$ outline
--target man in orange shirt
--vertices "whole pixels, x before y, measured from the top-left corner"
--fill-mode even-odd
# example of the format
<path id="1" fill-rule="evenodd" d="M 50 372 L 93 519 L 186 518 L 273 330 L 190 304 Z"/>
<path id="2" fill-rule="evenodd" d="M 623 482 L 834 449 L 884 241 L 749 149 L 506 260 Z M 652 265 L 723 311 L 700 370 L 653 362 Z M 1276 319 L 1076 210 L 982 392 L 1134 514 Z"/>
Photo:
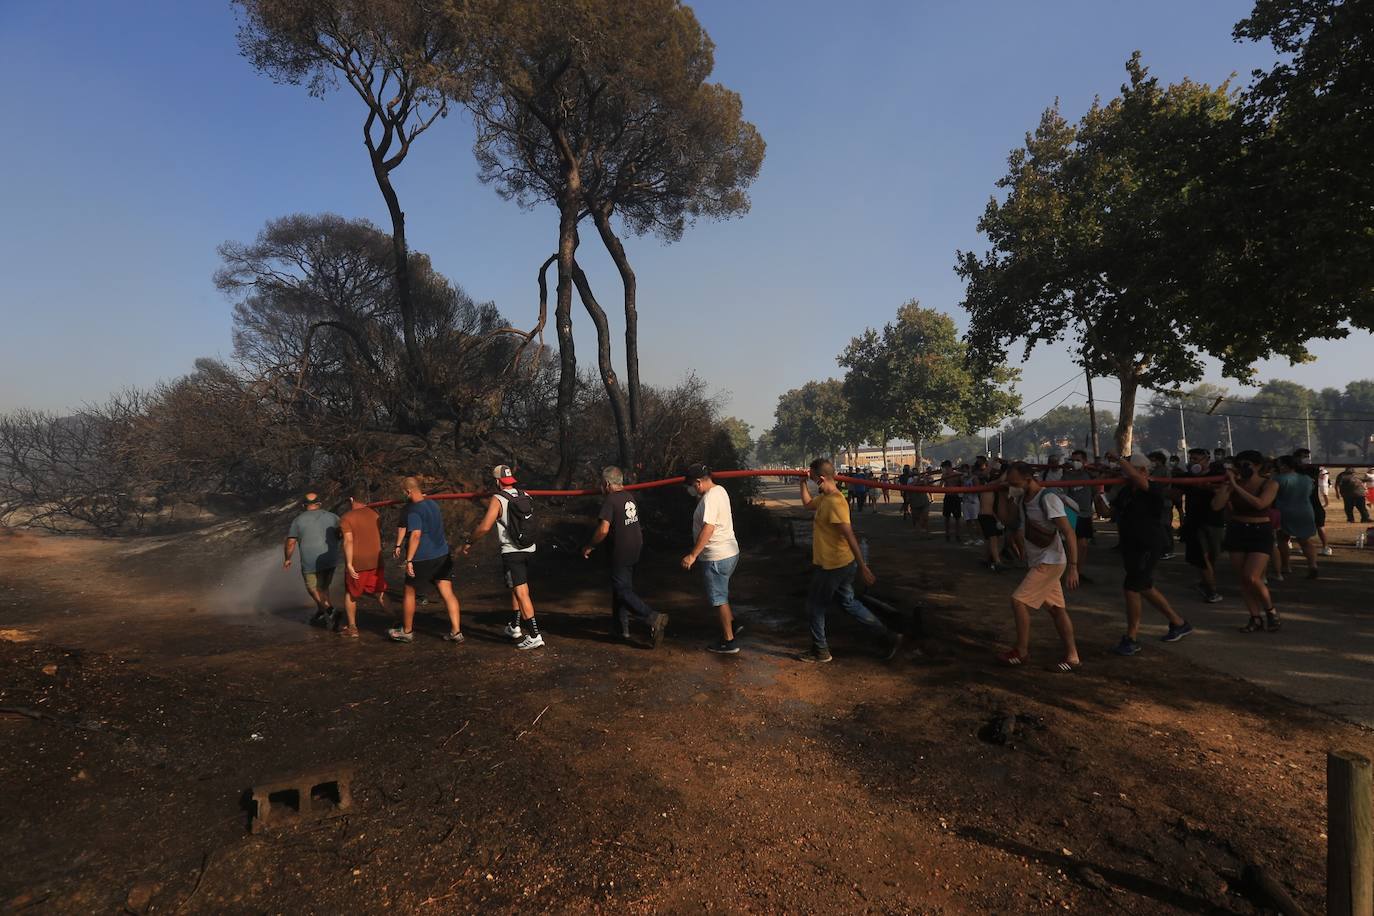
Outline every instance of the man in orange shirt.
<path id="1" fill-rule="evenodd" d="M 365 595 L 375 595 L 383 613 L 389 613 L 385 593 L 387 587 L 381 560 L 381 539 L 378 513 L 367 506 L 363 488 L 355 486 L 349 496 L 351 507 L 340 519 L 346 568 L 345 587 L 345 610 L 348 624 L 339 631 L 344 637 L 357 638 L 359 633 L 356 623 L 357 599 Z"/>
<path id="2" fill-rule="evenodd" d="M 842 608 L 882 637 L 886 644 L 885 658 L 890 659 L 895 656 L 902 642 L 902 636 L 889 630 L 854 594 L 853 581 L 857 575 L 869 587 L 877 580 L 866 563 L 851 525 L 848 504 L 836 486 L 834 465 L 827 459 L 817 459 L 811 463 L 809 479 L 817 484 L 819 494 L 813 499 L 806 478 L 800 481 L 802 505 L 815 514 L 813 525 L 813 570 L 807 605 L 811 620 L 812 646 L 810 651 L 798 656 L 798 660 L 814 663 L 829 663 L 832 659 L 826 635 L 826 616 L 831 602 L 837 600 Z"/>

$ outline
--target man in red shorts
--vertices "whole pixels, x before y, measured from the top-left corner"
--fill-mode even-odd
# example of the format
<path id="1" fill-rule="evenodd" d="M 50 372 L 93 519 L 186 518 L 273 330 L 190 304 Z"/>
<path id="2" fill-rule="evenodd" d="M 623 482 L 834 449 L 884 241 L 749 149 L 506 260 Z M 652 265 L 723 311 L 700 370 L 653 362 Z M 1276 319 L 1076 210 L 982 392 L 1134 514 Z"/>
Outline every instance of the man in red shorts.
<path id="1" fill-rule="evenodd" d="M 378 513 L 367 506 L 364 488 L 354 486 L 349 493 L 350 509 L 340 519 L 346 568 L 345 589 L 345 610 L 348 624 L 339 631 L 345 637 L 357 638 L 359 633 L 356 623 L 357 599 L 366 595 L 375 596 L 383 613 L 389 614 L 385 593 L 387 587 L 381 560 L 381 546 L 380 521 Z"/>

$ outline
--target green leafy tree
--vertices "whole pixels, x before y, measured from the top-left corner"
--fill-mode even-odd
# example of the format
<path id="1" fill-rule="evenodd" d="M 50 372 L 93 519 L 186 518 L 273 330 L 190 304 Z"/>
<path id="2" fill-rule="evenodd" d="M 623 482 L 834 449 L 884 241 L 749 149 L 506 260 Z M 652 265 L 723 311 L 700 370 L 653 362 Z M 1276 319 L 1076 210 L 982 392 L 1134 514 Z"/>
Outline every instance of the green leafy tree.
<path id="1" fill-rule="evenodd" d="M 1003 429 L 1001 438 L 1004 457 L 1031 458 L 1039 461 L 1056 452 L 1066 455 L 1075 448 L 1083 448 L 1090 451 L 1090 430 L 1089 415 L 1086 406 L 1058 406 L 1035 418 L 1013 422 Z M 1109 411 L 1097 411 L 1098 426 L 1110 426 L 1116 419 Z"/>
<path id="2" fill-rule="evenodd" d="M 895 321 L 885 325 L 881 332 L 867 329 L 838 356 L 839 365 L 848 369 L 843 388 L 861 427 L 880 433 L 884 446 L 891 433 L 909 438 L 913 443 L 936 438 L 948 427 L 963 435 L 992 426 L 1018 411 L 1020 399 L 1013 389 L 1018 373 L 1004 366 L 990 367 L 986 375 L 978 378 L 970 369 L 966 345 L 960 338 L 952 318 L 939 310 L 924 308 L 914 299 L 899 307 Z"/>
<path id="3" fill-rule="evenodd" d="M 1343 434 L 1345 441 L 1352 443 L 1361 460 L 1367 464 L 1371 461 L 1371 452 L 1374 448 L 1374 379 L 1367 379 L 1348 383 L 1343 393 L 1341 404 L 1343 415 L 1349 421 L 1340 425 L 1346 430 Z"/>
<path id="4" fill-rule="evenodd" d="M 1218 195 L 1237 227 L 1221 254 L 1227 269 L 1219 276 L 1218 305 L 1237 305 L 1251 320 L 1306 339 L 1345 337 L 1351 327 L 1374 329 L 1374 158 L 1369 154 L 1374 145 L 1374 63 L 1374 4 L 1364 0 L 1256 0 L 1251 15 L 1236 25 L 1235 38 L 1270 42 L 1281 57 L 1267 72 L 1261 72 L 1244 97 L 1241 113 L 1246 127 L 1245 155 Z M 1301 315 L 1297 328 L 1291 318 Z"/>
<path id="5" fill-rule="evenodd" d="M 748 455 L 753 448 L 752 426 L 739 418 L 730 415 L 721 420 L 719 425 L 726 433 L 737 454 L 742 458 Z"/>
<path id="6" fill-rule="evenodd" d="M 1273 332 L 1245 338 L 1243 349 L 1220 331 L 1209 302 L 1190 293 L 1205 266 L 1193 253 L 1206 229 L 1192 226 L 1198 216 L 1191 199 L 1208 168 L 1234 148 L 1229 90 L 1186 81 L 1164 88 L 1150 76 L 1136 55 L 1127 64 L 1129 79 L 1119 98 L 1092 107 L 1075 127 L 1051 107 L 1022 147 L 1010 154 L 1008 174 L 997 184 L 1007 192 L 1004 200 L 991 200 L 978 226 L 992 245 L 983 256 L 961 251 L 956 269 L 968 284 L 964 305 L 971 317 L 968 339 L 974 364 L 986 369 L 1004 362 L 1008 343 L 1022 341 L 1026 356 L 1038 345 L 1063 341 L 1093 375 L 1116 378 L 1122 389 L 1116 448 L 1126 453 L 1131 447 L 1137 395 L 1141 387 L 1170 388 L 1200 379 L 1203 350 L 1219 358 L 1227 372 L 1244 378 L 1254 357 L 1272 352 L 1295 353 L 1288 338 Z"/>
<path id="7" fill-rule="evenodd" d="M 774 447 L 791 456 L 836 456 L 844 449 L 859 445 L 862 438 L 861 425 L 855 422 L 841 380 L 828 379 L 823 381 L 812 381 L 780 395 L 775 412 L 775 423 L 771 430 Z"/>
<path id="8" fill-rule="evenodd" d="M 1212 448 L 1226 445 L 1226 388 L 1208 383 L 1203 383 L 1180 391 L 1154 393 L 1136 424 L 1140 441 L 1137 446 L 1149 451 L 1160 450 L 1172 454 L 1179 453 L 1178 441 L 1185 430 L 1189 446 Z M 1184 407 L 1184 427 L 1180 429 L 1179 404 Z M 1218 404 L 1217 398 L 1224 399 Z"/>

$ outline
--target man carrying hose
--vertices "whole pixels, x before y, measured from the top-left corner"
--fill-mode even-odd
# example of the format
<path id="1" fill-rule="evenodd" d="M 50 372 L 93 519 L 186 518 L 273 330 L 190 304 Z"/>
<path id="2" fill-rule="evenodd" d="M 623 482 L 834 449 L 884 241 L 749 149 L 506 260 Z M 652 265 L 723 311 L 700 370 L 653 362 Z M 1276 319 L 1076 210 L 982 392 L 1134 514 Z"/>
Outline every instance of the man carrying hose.
<path id="1" fill-rule="evenodd" d="M 630 639 L 630 620 L 632 616 L 649 628 L 653 647 L 659 648 L 668 620 L 668 615 L 651 609 L 637 594 L 634 587 L 634 572 L 642 551 L 643 538 L 635 496 L 624 489 L 624 475 L 619 467 L 609 466 L 603 469 L 601 489 L 605 496 L 598 517 L 598 524 L 582 553 L 588 560 L 597 545 L 610 537 L 610 571 L 613 625 L 622 639 Z"/>
<path id="2" fill-rule="evenodd" d="M 436 502 L 426 497 L 417 478 L 407 476 L 402 483 L 406 501 L 401 514 L 401 524 L 397 531 L 394 555 L 402 564 L 405 575 L 402 612 L 402 626 L 390 629 L 387 634 L 394 642 L 413 643 L 413 627 L 418 589 L 426 585 L 434 585 L 444 603 L 449 617 L 450 629 L 444 640 L 460 644 L 466 640 L 460 629 L 460 605 L 453 589 L 454 565 L 444 529 L 442 515 Z"/>
<path id="3" fill-rule="evenodd" d="M 299 546 L 300 566 L 306 590 L 316 605 L 316 612 L 309 622 L 313 625 L 327 627 L 335 620 L 335 612 L 328 593 L 339 558 L 339 517 L 333 513 L 322 509 L 322 501 L 316 492 L 305 493 L 302 512 L 293 519 L 284 544 L 283 569 L 289 569 L 293 562 L 293 555 Z"/>
<path id="4" fill-rule="evenodd" d="M 734 533 L 731 506 L 727 492 L 714 482 L 708 466 L 695 462 L 684 471 L 686 491 L 699 501 L 693 515 L 694 544 L 691 552 L 682 558 L 681 565 L 685 571 L 700 565 L 707 599 L 718 614 L 722 630 L 722 639 L 707 646 L 709 651 L 719 654 L 736 654 L 740 651 L 735 637 L 738 631 L 729 599 L 729 583 L 738 563 L 740 549 Z"/>
<path id="5" fill-rule="evenodd" d="M 826 615 L 833 600 L 837 601 L 843 609 L 875 632 L 885 643 L 885 659 L 893 658 L 901 646 L 902 636 L 889 630 L 854 594 L 853 583 L 856 575 L 868 586 L 877 580 L 866 563 L 851 525 L 848 507 L 836 486 L 834 465 L 828 460 L 818 458 L 811 463 L 809 479 L 817 484 L 819 494 L 813 499 L 806 477 L 800 480 L 800 493 L 803 506 L 814 513 L 813 530 L 813 571 L 807 602 L 812 638 L 812 649 L 796 657 L 805 663 L 827 663 L 832 661 L 826 634 Z"/>
<path id="6" fill-rule="evenodd" d="M 1036 480 L 1031 466 L 1023 462 L 1014 462 L 1005 476 L 1009 499 L 1002 505 L 1002 522 L 1008 525 L 1014 524 L 1018 514 L 1024 529 L 1028 572 L 1011 598 L 1016 630 L 1015 646 L 997 657 L 1008 666 L 1021 666 L 1029 657 L 1031 614 L 1043 607 L 1051 617 L 1063 643 L 1064 656 L 1053 670 L 1069 673 L 1077 670 L 1081 664 L 1061 582 L 1071 590 L 1079 585 L 1077 543 L 1074 530 L 1069 524 L 1063 502 L 1059 495 Z"/>
<path id="7" fill-rule="evenodd" d="M 354 487 L 349 496 L 350 510 L 341 517 L 339 525 L 342 535 L 346 571 L 345 586 L 345 608 L 347 623 L 339 632 L 346 637 L 357 638 L 359 633 L 356 623 L 357 599 L 365 595 L 375 596 L 383 613 L 389 613 L 386 598 L 387 587 L 381 560 L 381 541 L 379 514 L 367 506 L 365 487 Z"/>

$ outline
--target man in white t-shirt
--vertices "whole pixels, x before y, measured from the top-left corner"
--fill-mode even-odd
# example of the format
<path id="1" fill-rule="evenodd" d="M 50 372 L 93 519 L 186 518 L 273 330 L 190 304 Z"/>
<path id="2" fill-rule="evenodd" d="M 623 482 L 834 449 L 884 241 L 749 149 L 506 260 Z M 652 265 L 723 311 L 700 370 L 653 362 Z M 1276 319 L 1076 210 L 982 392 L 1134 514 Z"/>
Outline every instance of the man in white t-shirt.
<path id="1" fill-rule="evenodd" d="M 1064 672 L 1073 672 L 1081 665 L 1060 579 L 1071 590 L 1078 586 L 1077 540 L 1059 495 L 1036 480 L 1031 465 L 1016 461 L 1005 475 L 1008 499 L 1002 501 L 1002 522 L 1010 526 L 1019 512 L 1024 534 L 1028 573 L 1011 597 L 1016 629 L 1016 645 L 998 657 L 1002 663 L 1013 666 L 1024 664 L 1029 654 L 1031 612 L 1043 607 L 1050 614 L 1063 644 L 1064 657 L 1053 670 Z"/>
<path id="2" fill-rule="evenodd" d="M 708 601 L 717 610 L 722 628 L 722 640 L 707 646 L 708 650 L 720 654 L 737 654 L 739 650 L 736 640 L 737 631 L 729 601 L 729 582 L 738 564 L 739 546 L 734 534 L 732 514 L 728 493 L 712 480 L 709 468 L 697 462 L 686 469 L 684 476 L 688 493 L 699 500 L 693 516 L 694 545 L 692 551 L 682 558 L 681 565 L 687 571 L 698 565 L 702 571 L 703 581 Z"/>

